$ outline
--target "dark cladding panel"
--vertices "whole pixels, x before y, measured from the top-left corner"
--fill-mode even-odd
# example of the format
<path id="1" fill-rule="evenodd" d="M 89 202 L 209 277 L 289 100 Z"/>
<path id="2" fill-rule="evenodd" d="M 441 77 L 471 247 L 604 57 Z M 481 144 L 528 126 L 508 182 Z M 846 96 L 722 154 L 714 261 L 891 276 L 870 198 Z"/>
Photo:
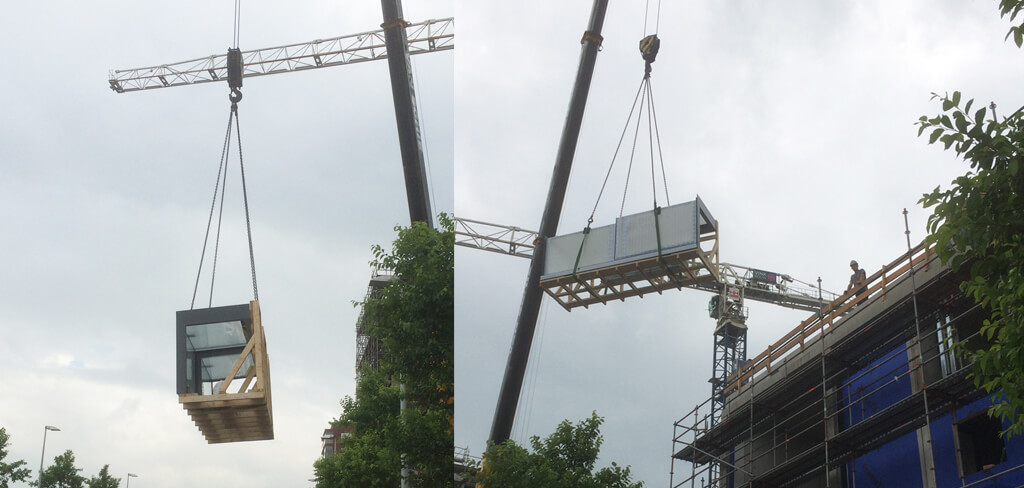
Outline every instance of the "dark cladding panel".
<path id="1" fill-rule="evenodd" d="M 203 393 L 202 383 L 222 380 L 252 335 L 252 322 L 249 304 L 180 311 L 177 312 L 176 338 L 177 352 L 177 393 Z"/>

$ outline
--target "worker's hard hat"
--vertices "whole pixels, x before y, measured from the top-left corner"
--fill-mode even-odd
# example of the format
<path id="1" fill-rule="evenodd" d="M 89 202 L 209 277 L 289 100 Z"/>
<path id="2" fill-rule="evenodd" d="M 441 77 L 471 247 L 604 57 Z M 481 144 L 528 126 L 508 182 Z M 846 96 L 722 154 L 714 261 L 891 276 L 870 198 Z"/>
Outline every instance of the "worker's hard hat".
<path id="1" fill-rule="evenodd" d="M 853 266 L 858 265 L 857 261 L 855 260 L 851 260 L 850 262 L 850 266 Z"/>

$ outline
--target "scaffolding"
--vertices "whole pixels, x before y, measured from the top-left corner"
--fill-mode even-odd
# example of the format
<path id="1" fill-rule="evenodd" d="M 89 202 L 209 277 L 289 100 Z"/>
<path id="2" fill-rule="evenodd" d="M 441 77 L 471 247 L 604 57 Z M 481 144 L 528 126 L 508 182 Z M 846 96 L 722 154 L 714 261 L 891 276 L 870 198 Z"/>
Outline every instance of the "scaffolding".
<path id="1" fill-rule="evenodd" d="M 383 352 L 383 346 L 380 339 L 367 333 L 365 321 L 365 306 L 360 308 L 360 312 L 356 324 L 357 347 L 355 367 L 358 379 L 362 367 L 366 367 L 376 371 L 379 367 L 379 362 Z M 390 269 L 375 268 L 371 270 L 371 275 L 364 300 L 364 304 L 375 298 L 380 290 L 386 287 L 393 275 Z"/>
<path id="2" fill-rule="evenodd" d="M 964 340 L 969 347 L 985 347 L 985 340 L 979 333 L 985 312 L 958 289 L 967 271 L 955 272 L 941 265 L 932 250 L 921 244 L 869 277 L 866 287 L 843 294 L 727 378 L 722 399 L 709 398 L 674 423 L 670 487 L 777 487 L 857 486 L 857 467 L 874 451 L 901 438 L 912 444 L 912 434 L 916 433 L 920 454 L 922 479 L 932 478 L 925 486 L 935 486 L 936 469 L 932 452 L 932 422 L 941 417 L 943 422 L 956 424 L 959 410 L 985 397 L 969 378 L 970 364 L 964 364 L 953 352 L 952 345 Z M 956 475 L 970 481 L 1020 475 L 1020 465 L 974 475 L 970 466 L 958 464 Z M 959 456 L 965 443 L 953 434 L 950 440 Z M 871 486 L 861 472 L 861 486 Z M 947 468 L 941 468 L 939 476 L 950 476 Z"/>

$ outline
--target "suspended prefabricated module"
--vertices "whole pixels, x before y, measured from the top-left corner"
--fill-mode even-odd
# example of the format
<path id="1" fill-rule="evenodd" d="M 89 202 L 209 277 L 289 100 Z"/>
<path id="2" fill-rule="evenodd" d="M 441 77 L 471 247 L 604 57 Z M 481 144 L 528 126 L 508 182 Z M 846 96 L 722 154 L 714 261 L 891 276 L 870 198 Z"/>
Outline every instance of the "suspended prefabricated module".
<path id="1" fill-rule="evenodd" d="M 617 218 L 614 224 L 553 238 L 546 240 L 544 271 L 539 285 L 567 310 L 654 292 L 718 280 L 718 224 L 698 196 L 696 200 L 641 213 Z"/>
<path id="2" fill-rule="evenodd" d="M 209 443 L 216 443 L 274 439 L 269 366 L 258 301 L 254 300 L 247 304 L 181 311 L 177 311 L 177 389 L 179 400 Z"/>

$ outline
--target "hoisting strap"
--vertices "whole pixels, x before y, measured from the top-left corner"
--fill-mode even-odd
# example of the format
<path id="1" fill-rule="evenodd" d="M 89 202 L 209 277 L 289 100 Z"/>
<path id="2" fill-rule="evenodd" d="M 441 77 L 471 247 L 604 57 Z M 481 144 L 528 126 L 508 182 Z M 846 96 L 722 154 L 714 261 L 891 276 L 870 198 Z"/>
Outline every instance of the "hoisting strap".
<path id="1" fill-rule="evenodd" d="M 663 266 L 669 277 L 679 285 L 682 279 L 676 275 L 664 260 L 661 240 L 660 235 L 660 216 L 662 208 L 655 205 L 654 212 L 655 225 L 658 254 L 658 260 Z"/>
<path id="2" fill-rule="evenodd" d="M 587 227 L 583 231 L 583 238 L 580 245 L 575 261 L 572 273 L 575 276 L 577 273 L 582 254 L 586 241 L 591 229 L 589 221 Z"/>
<path id="3" fill-rule="evenodd" d="M 654 216 L 656 232 L 657 247 L 658 251 L 658 256 L 660 260 L 662 256 L 662 248 L 660 236 L 660 227 L 659 218 L 661 211 L 661 207 L 655 206 L 654 211 Z"/>

